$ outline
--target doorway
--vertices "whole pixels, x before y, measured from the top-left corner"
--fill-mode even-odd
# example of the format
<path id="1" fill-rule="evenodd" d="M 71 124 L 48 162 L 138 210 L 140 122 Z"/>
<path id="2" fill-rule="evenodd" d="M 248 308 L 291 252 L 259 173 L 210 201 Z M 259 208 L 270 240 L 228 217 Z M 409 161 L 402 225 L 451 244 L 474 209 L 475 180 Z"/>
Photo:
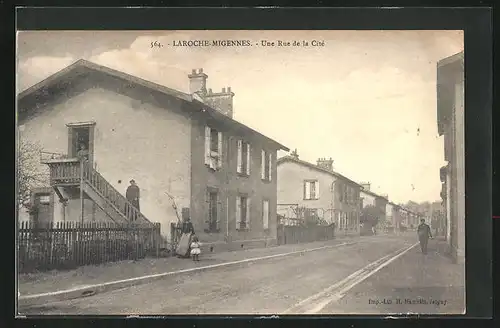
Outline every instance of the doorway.
<path id="1" fill-rule="evenodd" d="M 35 192 L 33 195 L 33 203 L 36 210 L 33 214 L 32 218 L 33 224 L 34 222 L 35 227 L 40 228 L 45 227 L 52 222 L 51 198 L 51 194 L 48 192 Z"/>
<path id="2" fill-rule="evenodd" d="M 82 146 L 89 152 L 88 158 L 89 162 L 92 162 L 93 158 L 94 146 L 94 133 L 95 123 L 91 122 L 92 123 L 74 123 L 68 124 L 68 153 L 69 157 L 76 157 L 78 153 Z"/>

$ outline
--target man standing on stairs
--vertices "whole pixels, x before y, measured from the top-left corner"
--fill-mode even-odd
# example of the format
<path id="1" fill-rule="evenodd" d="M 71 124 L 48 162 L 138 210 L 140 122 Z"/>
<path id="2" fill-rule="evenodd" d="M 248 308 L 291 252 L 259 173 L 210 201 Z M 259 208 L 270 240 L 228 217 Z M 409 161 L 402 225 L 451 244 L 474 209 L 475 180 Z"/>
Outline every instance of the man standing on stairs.
<path id="1" fill-rule="evenodd" d="M 126 197 L 129 202 L 139 211 L 140 211 L 139 199 L 140 197 L 140 190 L 136 183 L 134 179 L 130 180 L 130 187 L 129 185 L 126 191 Z M 132 217 L 131 220 L 135 220 L 138 218 L 136 217 Z"/>

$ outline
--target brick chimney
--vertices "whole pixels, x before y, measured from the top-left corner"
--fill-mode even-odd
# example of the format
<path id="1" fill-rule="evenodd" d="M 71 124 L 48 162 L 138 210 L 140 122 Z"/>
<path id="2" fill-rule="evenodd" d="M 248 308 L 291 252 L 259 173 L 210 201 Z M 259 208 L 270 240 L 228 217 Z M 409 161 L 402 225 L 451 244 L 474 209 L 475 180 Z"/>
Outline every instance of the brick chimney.
<path id="1" fill-rule="evenodd" d="M 199 69 L 193 69 L 191 74 L 188 75 L 189 81 L 189 92 L 192 94 L 196 93 L 203 98 L 207 92 L 206 86 L 208 77 L 207 75 L 203 73 L 203 69 L 201 68 Z"/>
<path id="2" fill-rule="evenodd" d="M 206 104 L 210 106 L 224 114 L 232 118 L 233 116 L 233 100 L 234 94 L 231 90 L 231 87 L 223 88 L 221 92 L 213 92 L 211 88 L 207 90 L 207 82 L 208 76 L 204 73 L 202 68 L 198 69 L 193 69 L 191 74 L 188 75 L 189 81 L 189 92 L 192 94 L 196 94 L 201 97 Z"/>
<path id="3" fill-rule="evenodd" d="M 361 182 L 360 184 L 365 190 L 370 191 L 371 184 L 368 182 Z"/>
<path id="4" fill-rule="evenodd" d="M 297 150 L 298 149 L 294 149 L 290 154 L 290 156 L 296 159 L 299 159 L 299 156 Z"/>
<path id="5" fill-rule="evenodd" d="M 317 166 L 330 171 L 333 171 L 333 160 L 330 156 L 330 159 L 323 158 L 319 158 L 317 161 Z"/>
<path id="6" fill-rule="evenodd" d="M 227 87 L 227 89 L 223 87 L 221 92 L 214 93 L 210 88 L 205 96 L 206 103 L 212 107 L 218 110 L 226 116 L 233 117 L 233 98 L 235 94 L 231 91 L 231 87 Z"/>

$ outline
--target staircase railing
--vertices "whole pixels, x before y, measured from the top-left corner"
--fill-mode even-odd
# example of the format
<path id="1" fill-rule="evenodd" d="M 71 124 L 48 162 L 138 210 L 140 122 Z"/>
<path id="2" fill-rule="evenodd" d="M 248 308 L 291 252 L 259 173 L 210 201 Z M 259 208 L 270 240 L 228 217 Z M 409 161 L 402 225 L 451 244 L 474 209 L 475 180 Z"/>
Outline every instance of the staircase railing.
<path id="1" fill-rule="evenodd" d="M 91 167 L 88 163 L 83 163 L 83 179 L 89 183 L 96 190 L 109 202 L 125 215 L 130 222 L 136 222 L 145 221 L 152 224 L 153 223 L 149 220 L 135 207 L 118 191 L 96 170 Z"/>
<path id="2" fill-rule="evenodd" d="M 146 222 L 152 224 L 143 214 L 118 191 L 94 168 L 87 162 L 83 162 L 83 179 L 96 191 L 105 199 L 105 201 L 112 205 L 119 211 L 132 223 L 137 223 Z M 81 162 L 76 158 L 66 158 L 56 159 L 51 158 L 44 161 L 50 168 L 50 182 L 51 186 L 68 184 L 69 185 L 75 185 L 80 183 L 81 175 Z"/>

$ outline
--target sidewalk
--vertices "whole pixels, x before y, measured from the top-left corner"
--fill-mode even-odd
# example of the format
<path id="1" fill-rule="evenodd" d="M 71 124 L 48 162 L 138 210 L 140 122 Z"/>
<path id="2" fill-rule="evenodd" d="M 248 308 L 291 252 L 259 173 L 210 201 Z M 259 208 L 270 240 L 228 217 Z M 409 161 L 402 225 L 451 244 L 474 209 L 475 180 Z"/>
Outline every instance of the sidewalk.
<path id="1" fill-rule="evenodd" d="M 439 239 L 431 239 L 428 246 L 428 254 L 422 254 L 419 245 L 396 261 L 350 291 L 348 295 L 337 304 L 332 304 L 329 310 L 336 313 L 371 314 L 461 314 L 465 308 L 465 264 L 454 264 L 452 259 L 446 256 L 446 243 Z"/>
<path id="2" fill-rule="evenodd" d="M 235 261 L 310 249 L 329 245 L 333 245 L 360 239 L 360 237 L 340 237 L 333 240 L 301 244 L 284 245 L 266 248 L 260 248 L 227 252 L 201 254 L 199 263 L 188 259 L 181 259 L 174 257 L 154 259 L 149 258 L 137 261 L 122 261 L 93 266 L 85 266 L 69 271 L 55 271 L 25 274 L 19 274 L 18 281 L 18 290 L 21 295 L 31 295 L 70 289 L 120 280 L 187 269 Z"/>

